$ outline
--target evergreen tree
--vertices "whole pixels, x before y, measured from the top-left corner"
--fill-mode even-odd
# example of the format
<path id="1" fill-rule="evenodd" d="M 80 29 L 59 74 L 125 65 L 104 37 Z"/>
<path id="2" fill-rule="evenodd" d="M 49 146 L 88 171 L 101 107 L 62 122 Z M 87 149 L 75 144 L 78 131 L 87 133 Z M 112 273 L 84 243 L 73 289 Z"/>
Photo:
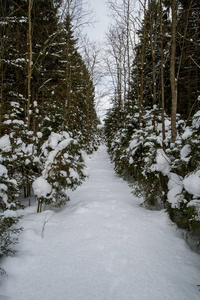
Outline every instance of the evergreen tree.
<path id="1" fill-rule="evenodd" d="M 77 48 L 77 39 L 74 38 L 74 34 L 72 28 L 70 16 L 67 14 L 60 36 L 61 51 L 59 60 L 60 68 L 58 72 L 59 76 L 59 83 L 56 88 L 55 93 L 62 103 L 63 107 L 63 120 L 65 120 L 64 128 L 72 134 L 75 139 L 79 139 L 86 148 L 90 149 L 90 144 L 94 142 L 94 133 L 98 121 L 94 105 L 94 87 L 90 75 L 82 58 Z"/>
<path id="2" fill-rule="evenodd" d="M 67 195 L 68 189 L 74 190 L 77 186 L 81 184 L 85 177 L 84 170 L 83 172 L 84 164 L 81 148 L 77 141 L 71 138 L 67 132 L 63 131 L 62 134 L 52 132 L 47 141 L 43 144 L 42 149 L 41 159 L 43 163 L 43 167 L 42 176 L 38 178 L 34 181 L 33 186 L 34 192 L 37 197 L 38 201 L 38 212 L 41 212 L 42 206 L 43 204 L 48 205 L 52 205 L 58 207 L 64 204 L 69 200 L 69 196 Z"/>
<path id="3" fill-rule="evenodd" d="M 199 88 L 200 84 L 199 80 L 200 76 L 200 62 L 199 55 L 200 51 L 199 47 L 200 35 L 200 26 L 199 22 L 200 4 L 198 0 L 194 0 L 190 1 L 180 1 L 182 5 L 179 10 L 178 15 L 178 19 L 177 50 L 177 56 L 179 57 L 178 74 L 178 112 L 182 115 L 184 119 L 190 118 L 199 108 L 199 104 L 198 97 L 200 93 L 200 89 Z"/>

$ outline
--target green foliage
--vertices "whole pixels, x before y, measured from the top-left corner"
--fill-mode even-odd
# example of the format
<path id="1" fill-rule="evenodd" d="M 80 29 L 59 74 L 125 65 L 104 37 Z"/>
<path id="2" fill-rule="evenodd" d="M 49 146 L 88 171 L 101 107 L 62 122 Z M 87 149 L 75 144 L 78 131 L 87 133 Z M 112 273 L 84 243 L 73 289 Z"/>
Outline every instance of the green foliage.
<path id="1" fill-rule="evenodd" d="M 18 222 L 19 221 L 19 217 L 12 216 L 5 216 L 2 212 L 0 215 L 0 259 L 2 259 L 4 257 L 12 254 L 13 255 L 17 252 L 13 247 L 14 244 L 18 243 L 18 235 L 22 230 L 22 228 L 16 228 L 16 226 L 15 226 Z M 0 267 L 0 275 L 3 276 L 6 274 L 6 271 Z"/>
<path id="2" fill-rule="evenodd" d="M 170 153 L 174 159 L 172 163 L 172 169 L 178 174 L 182 176 L 183 187 L 182 190 L 181 195 L 179 195 L 179 200 L 176 206 L 169 206 L 169 212 L 170 218 L 180 227 L 188 230 L 194 234 L 200 229 L 199 208 L 198 202 L 200 201 L 200 195 L 196 195 L 194 191 L 186 184 L 184 184 L 184 180 L 192 176 L 197 176 L 194 178 L 198 178 L 198 174 L 200 171 L 200 121 L 200 115 L 198 111 L 190 120 L 190 125 L 184 126 L 185 123 L 183 121 L 180 131 L 181 133 L 177 139 L 174 149 L 170 149 Z M 198 186 L 195 187 L 198 189 Z"/>
<path id="3" fill-rule="evenodd" d="M 0 217 L 0 259 L 1 259 L 5 256 L 6 256 L 12 253 L 13 254 L 17 253 L 16 252 L 16 250 L 12 249 L 11 246 L 12 245 L 17 243 L 18 242 L 17 235 L 22 229 L 21 228 L 17 228 L 14 226 L 12 226 L 18 224 L 19 218 L 15 217 L 6 217 L 1 214 Z"/>
<path id="4" fill-rule="evenodd" d="M 9 177 L 14 179 L 18 188 L 18 190 L 23 188 L 25 192 L 25 197 L 30 195 L 30 187 L 37 174 L 39 170 L 39 162 L 37 149 L 38 143 L 38 138 L 34 136 L 32 131 L 28 130 L 26 126 L 23 121 L 18 120 L 14 119 L 4 123 L 9 131 L 9 135 L 7 134 L 0 138 L 0 151 L 1 157 L 0 162 L 7 168 Z M 3 142 L 3 141 L 5 141 L 5 146 Z"/>
<path id="5" fill-rule="evenodd" d="M 171 205 L 169 205 L 167 210 L 169 214 L 171 220 L 176 223 L 179 228 L 186 229 L 192 233 L 190 234 L 195 234 L 195 231 L 200 228 L 200 222 L 197 217 L 197 212 L 194 206 L 189 207 L 187 206 L 188 202 L 186 201 L 181 201 L 178 206 L 179 207 L 173 208 L 172 209 Z"/>
<path id="6" fill-rule="evenodd" d="M 3 211 L 7 209 L 12 209 L 16 210 L 17 208 L 21 206 L 19 200 L 18 201 L 19 192 L 19 188 L 16 180 L 14 179 L 9 178 L 7 169 L 1 163 L 0 165 L 0 207 L 0 211 Z"/>

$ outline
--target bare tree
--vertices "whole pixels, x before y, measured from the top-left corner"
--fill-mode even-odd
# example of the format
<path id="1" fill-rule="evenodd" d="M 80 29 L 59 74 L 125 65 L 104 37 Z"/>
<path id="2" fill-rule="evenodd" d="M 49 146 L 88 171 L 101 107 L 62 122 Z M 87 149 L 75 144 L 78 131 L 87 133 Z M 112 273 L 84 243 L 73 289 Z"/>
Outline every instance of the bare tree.
<path id="1" fill-rule="evenodd" d="M 124 71 L 124 50 L 125 52 L 124 43 L 124 33 L 123 28 L 114 27 L 110 27 L 109 31 L 107 34 L 107 48 L 105 57 L 105 61 L 107 66 L 108 74 L 109 72 L 112 79 L 112 83 L 114 91 L 114 103 L 120 112 L 120 110 L 123 105 L 124 100 L 122 97 L 123 92 L 124 76 L 125 76 Z"/>
<path id="2" fill-rule="evenodd" d="M 148 7 L 150 18 L 150 43 L 151 47 L 152 65 L 152 74 L 153 94 L 153 108 L 157 101 L 156 81 L 156 52 L 157 46 L 158 32 L 158 28 L 159 6 L 158 4 L 154 5 L 153 4 L 151 1 L 152 0 L 148 0 Z M 154 109 L 153 126 L 155 132 L 155 122 L 156 114 Z"/>
<path id="3" fill-rule="evenodd" d="M 87 26 L 93 23 L 93 19 L 92 10 L 89 9 L 87 0 L 65 0 L 62 10 L 62 12 L 60 18 L 61 23 L 65 17 L 68 15 L 70 16 L 72 27 L 72 29 L 75 33 L 76 31 L 78 36 L 79 35 L 81 30 L 83 29 L 83 27 Z"/>
<path id="4" fill-rule="evenodd" d="M 137 21 L 135 9 L 135 5 L 136 1 L 126 0 L 119 1 L 115 0 L 109 0 L 108 2 L 110 9 L 110 13 L 113 19 L 116 23 L 119 28 L 123 28 L 124 59 L 123 66 L 123 80 L 124 78 L 123 87 L 123 92 L 124 98 L 126 97 L 128 92 L 129 92 L 131 72 L 131 64 L 134 54 L 134 48 L 135 44 L 134 41 L 135 31 L 135 27 L 137 23 Z"/>
<path id="5" fill-rule="evenodd" d="M 102 58 L 101 53 L 102 53 L 102 49 L 99 44 L 95 41 L 91 41 L 86 34 L 83 38 L 84 40 L 81 53 L 83 57 L 83 59 L 89 72 L 94 85 L 96 86 L 100 84 L 103 76 Z"/>

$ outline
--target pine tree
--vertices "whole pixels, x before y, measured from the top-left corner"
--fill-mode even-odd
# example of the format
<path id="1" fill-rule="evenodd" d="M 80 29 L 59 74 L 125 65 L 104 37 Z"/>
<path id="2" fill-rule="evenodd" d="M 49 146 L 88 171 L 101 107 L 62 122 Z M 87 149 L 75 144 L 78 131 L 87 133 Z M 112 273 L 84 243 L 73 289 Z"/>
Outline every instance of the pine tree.
<path id="1" fill-rule="evenodd" d="M 182 5 L 179 10 L 178 15 L 178 20 L 177 51 L 177 56 L 179 56 L 178 64 L 178 111 L 183 117 L 185 119 L 192 117 L 199 108 L 198 103 L 198 97 L 200 93 L 199 87 L 200 83 L 199 81 L 200 75 L 200 50 L 198 45 L 200 40 L 200 15 L 199 17 L 200 10 L 200 6 L 199 1 L 195 0 L 185 2 L 187 1 L 180 1 Z"/>
<path id="2" fill-rule="evenodd" d="M 60 57 L 58 61 L 59 65 L 58 75 L 59 73 L 59 82 L 55 90 L 55 93 L 62 104 L 63 109 L 62 111 L 63 115 L 62 119 L 65 120 L 63 127 L 72 134 L 75 139 L 81 139 L 82 144 L 87 148 L 94 136 L 92 132 L 95 128 L 98 122 L 94 106 L 94 88 L 92 80 L 80 53 L 78 52 L 77 45 L 77 40 L 74 36 L 74 33 L 72 29 L 71 20 L 68 14 L 63 24 L 63 28 L 60 33 L 60 42 L 61 48 Z"/>
<path id="3" fill-rule="evenodd" d="M 81 184 L 85 177 L 84 170 L 84 161 L 82 155 L 82 151 L 80 145 L 77 141 L 70 137 L 67 132 L 63 131 L 62 134 L 52 132 L 47 141 L 43 144 L 42 149 L 41 159 L 43 163 L 43 167 L 42 176 L 39 177 L 34 181 L 33 186 L 34 192 L 37 197 L 38 203 L 38 207 L 37 211 L 41 212 L 43 204 L 48 205 L 52 205 L 56 207 L 59 207 L 65 203 L 70 200 L 68 194 L 68 189 L 74 190 L 77 186 Z"/>

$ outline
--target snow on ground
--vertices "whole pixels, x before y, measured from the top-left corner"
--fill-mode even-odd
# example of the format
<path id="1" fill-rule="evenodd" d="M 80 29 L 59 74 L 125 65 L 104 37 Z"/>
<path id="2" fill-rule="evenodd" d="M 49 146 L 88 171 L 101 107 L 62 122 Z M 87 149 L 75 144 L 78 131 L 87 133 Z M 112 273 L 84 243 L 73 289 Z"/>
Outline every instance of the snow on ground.
<path id="1" fill-rule="evenodd" d="M 200 299 L 200 293 L 198 285 L 200 284 L 200 262 L 199 255 L 191 251 L 164 211 L 149 211 L 139 206 L 142 200 L 134 197 L 127 183 L 114 173 L 113 166 L 110 162 L 104 146 L 101 146 L 97 152 L 87 161 L 90 176 L 83 185 L 74 192 L 70 192 L 71 200 L 65 208 L 56 212 L 46 211 L 40 214 L 35 213 L 35 207 L 27 208 L 20 223 L 25 228 L 20 237 L 20 243 L 17 247 L 19 251 L 15 257 L 9 257 L 3 260 L 2 266 L 6 269 L 8 276 L 2 283 L 0 290 L 0 299 L 5 300 L 118 300 L 177 300 Z"/>

